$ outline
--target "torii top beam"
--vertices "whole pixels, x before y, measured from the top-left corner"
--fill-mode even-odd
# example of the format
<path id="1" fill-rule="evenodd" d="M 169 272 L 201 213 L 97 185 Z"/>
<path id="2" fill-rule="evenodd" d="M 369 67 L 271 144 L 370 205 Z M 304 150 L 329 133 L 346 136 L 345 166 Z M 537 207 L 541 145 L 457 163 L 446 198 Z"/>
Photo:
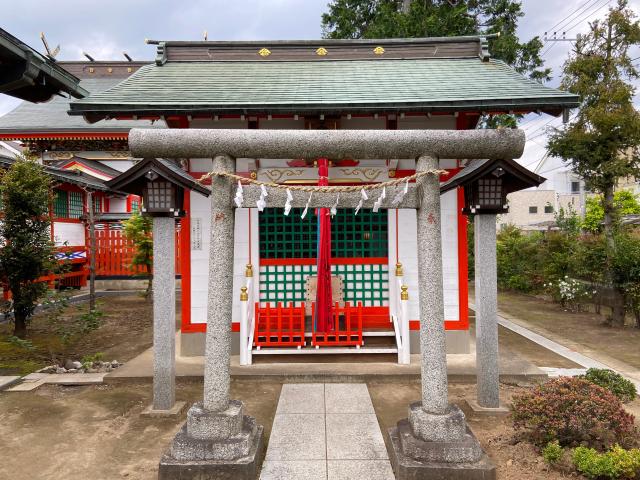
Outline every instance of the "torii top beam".
<path id="1" fill-rule="evenodd" d="M 525 143 L 525 135 L 522 130 L 512 129 L 459 131 L 455 130 L 259 130 L 233 129 L 177 129 L 155 130 L 133 128 L 129 135 L 129 145 L 133 157 L 196 158 L 210 158 L 223 154 L 236 158 L 316 158 L 325 157 L 336 159 L 414 158 L 426 154 L 439 158 L 464 159 L 491 158 L 518 158 L 522 155 Z"/>

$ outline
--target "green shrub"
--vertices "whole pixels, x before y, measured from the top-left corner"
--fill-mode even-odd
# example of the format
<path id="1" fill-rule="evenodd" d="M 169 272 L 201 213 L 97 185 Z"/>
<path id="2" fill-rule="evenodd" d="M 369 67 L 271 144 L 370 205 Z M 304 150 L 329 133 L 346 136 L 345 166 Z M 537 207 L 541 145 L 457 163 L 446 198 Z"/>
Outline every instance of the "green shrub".
<path id="1" fill-rule="evenodd" d="M 539 290 L 544 282 L 542 272 L 539 268 L 539 261 L 542 251 L 541 245 L 542 235 L 536 232 L 528 235 L 523 233 L 511 224 L 503 227 L 497 236 L 497 269 L 498 283 L 500 287 L 525 292 L 534 292 Z"/>
<path id="2" fill-rule="evenodd" d="M 617 443 L 628 447 L 635 442 L 636 431 L 633 416 L 625 411 L 619 399 L 607 390 L 582 378 L 559 377 L 513 397 L 513 415 L 514 429 L 523 431 L 528 440 L 541 447 L 555 440 L 562 446 L 574 446 L 583 445 L 600 449 L 605 449 Z"/>
<path id="3" fill-rule="evenodd" d="M 624 403 L 632 401 L 636 398 L 637 394 L 636 388 L 634 384 L 617 373 L 608 369 L 603 369 L 589 368 L 584 376 L 585 379 L 610 391 Z"/>
<path id="4" fill-rule="evenodd" d="M 612 449 L 604 453 L 599 453 L 593 449 L 585 447 L 578 447 L 574 450 L 573 457 L 573 461 L 576 469 L 588 478 L 633 479 L 640 473 L 640 449 L 635 449 L 627 450 L 615 444 Z"/>
<path id="5" fill-rule="evenodd" d="M 556 464 L 562 457 L 564 453 L 564 448 L 558 444 L 560 443 L 556 440 L 548 443 L 543 449 L 542 452 L 543 459 L 548 463 L 552 465 Z"/>

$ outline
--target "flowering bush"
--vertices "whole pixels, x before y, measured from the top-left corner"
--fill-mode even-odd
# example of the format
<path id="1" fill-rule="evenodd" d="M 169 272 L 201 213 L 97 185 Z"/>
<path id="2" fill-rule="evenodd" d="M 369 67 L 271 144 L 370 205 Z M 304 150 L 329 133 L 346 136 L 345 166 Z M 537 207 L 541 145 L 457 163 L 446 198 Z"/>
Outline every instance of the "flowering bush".
<path id="1" fill-rule="evenodd" d="M 564 278 L 554 282 L 545 283 L 545 287 L 556 300 L 561 303 L 562 307 L 573 312 L 578 312 L 582 309 L 582 305 L 589 296 L 589 294 L 595 295 L 597 293 L 595 290 L 589 291 L 585 285 L 579 281 L 565 276 Z"/>
<path id="2" fill-rule="evenodd" d="M 640 450 L 636 449 L 626 450 L 616 444 L 612 449 L 604 453 L 598 453 L 596 450 L 584 447 L 577 447 L 573 453 L 573 461 L 576 469 L 588 478 L 635 479 L 640 472 Z"/>
<path id="3" fill-rule="evenodd" d="M 562 446 L 574 446 L 583 445 L 600 449 L 607 448 L 617 443 L 628 447 L 635 442 L 636 432 L 633 416 L 625 411 L 619 399 L 607 390 L 582 378 L 559 377 L 515 396 L 513 400 L 513 418 L 515 430 L 522 430 L 531 442 L 542 447 L 555 440 Z"/>

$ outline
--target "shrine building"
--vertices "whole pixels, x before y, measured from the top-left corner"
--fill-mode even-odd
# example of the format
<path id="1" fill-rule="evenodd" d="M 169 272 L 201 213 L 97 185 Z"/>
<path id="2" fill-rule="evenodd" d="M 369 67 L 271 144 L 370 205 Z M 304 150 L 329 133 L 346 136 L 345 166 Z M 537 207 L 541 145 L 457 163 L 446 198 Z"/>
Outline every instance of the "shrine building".
<path id="1" fill-rule="evenodd" d="M 525 78 L 501 61 L 491 58 L 486 37 L 457 37 L 408 39 L 220 42 L 216 41 L 148 41 L 158 47 L 155 63 L 137 67 L 131 76 L 70 103 L 70 115 L 82 116 L 91 124 L 127 125 L 144 121 L 158 122 L 171 128 L 242 129 L 455 130 L 475 129 L 482 115 L 541 113 L 558 116 L 579 105 L 577 97 Z M 233 279 L 233 315 L 230 319 L 236 352 L 248 345 L 249 353 L 240 361 L 249 364 L 253 355 L 336 353 L 399 353 L 402 314 L 408 322 L 411 353 L 419 352 L 418 272 L 415 209 L 375 209 L 378 191 L 364 197 L 360 210 L 341 208 L 339 196 L 333 210 L 293 208 L 290 212 L 269 205 L 269 194 L 256 203 L 243 202 L 240 186 L 238 207 L 235 212 Z M 266 183 L 288 186 L 321 185 L 361 186 L 411 177 L 417 171 L 415 158 L 350 158 L 347 151 L 341 158 L 235 158 L 235 176 Z M 180 251 L 182 323 L 180 347 L 182 355 L 203 355 L 206 326 L 211 205 L 200 190 L 183 190 Z M 463 214 L 464 196 L 461 186 L 441 195 L 444 308 L 448 353 L 467 353 L 470 345 L 468 294 L 467 217 Z M 181 174 L 210 185 L 211 158 L 170 159 Z M 319 328 L 315 309 L 321 295 L 333 307 L 334 331 Z M 440 158 L 441 183 L 465 167 L 465 159 Z M 319 294 L 319 257 L 329 260 L 330 292 Z M 330 227 L 324 226 L 322 214 L 330 216 Z"/>

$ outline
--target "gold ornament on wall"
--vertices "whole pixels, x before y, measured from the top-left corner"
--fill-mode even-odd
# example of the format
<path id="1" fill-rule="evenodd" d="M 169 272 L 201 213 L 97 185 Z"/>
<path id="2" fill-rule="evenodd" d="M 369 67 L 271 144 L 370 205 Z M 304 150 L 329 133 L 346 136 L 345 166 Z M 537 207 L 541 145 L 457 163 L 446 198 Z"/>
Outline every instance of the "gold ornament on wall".
<path id="1" fill-rule="evenodd" d="M 263 48 L 258 51 L 258 54 L 263 57 L 267 57 L 267 56 L 271 55 L 271 51 L 270 50 L 266 48 Z"/>
<path id="2" fill-rule="evenodd" d="M 377 55 L 381 55 L 385 53 L 385 49 L 381 46 L 378 46 L 373 49 L 373 53 Z"/>
<path id="3" fill-rule="evenodd" d="M 328 52 L 324 47 L 320 47 L 316 50 L 316 54 L 319 56 L 325 56 L 329 53 Z"/>

